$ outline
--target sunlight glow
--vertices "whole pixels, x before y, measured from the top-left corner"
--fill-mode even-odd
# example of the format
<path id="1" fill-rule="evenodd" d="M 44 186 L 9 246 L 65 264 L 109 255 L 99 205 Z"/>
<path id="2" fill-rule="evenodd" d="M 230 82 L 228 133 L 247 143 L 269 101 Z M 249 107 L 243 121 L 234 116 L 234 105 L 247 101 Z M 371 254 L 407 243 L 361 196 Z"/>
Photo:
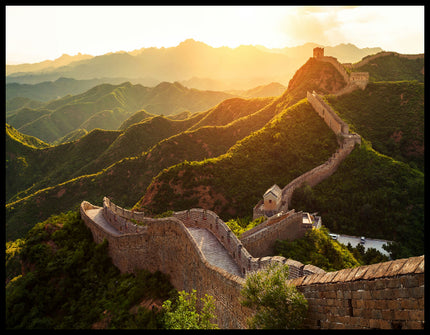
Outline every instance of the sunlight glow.
<path id="1" fill-rule="evenodd" d="M 243 45 L 261 45 L 271 48 L 291 47 L 310 42 L 331 46 L 343 43 L 352 43 L 359 47 L 380 47 L 386 50 L 408 53 L 424 53 L 424 6 L 365 6 L 361 7 L 245 6 L 6 6 L 6 63 L 36 62 L 60 57 L 64 53 L 71 55 L 81 54 L 99 55 L 110 52 L 130 51 L 146 47 L 172 47 L 187 39 L 191 38 L 215 47 L 227 46 L 233 48 Z"/>

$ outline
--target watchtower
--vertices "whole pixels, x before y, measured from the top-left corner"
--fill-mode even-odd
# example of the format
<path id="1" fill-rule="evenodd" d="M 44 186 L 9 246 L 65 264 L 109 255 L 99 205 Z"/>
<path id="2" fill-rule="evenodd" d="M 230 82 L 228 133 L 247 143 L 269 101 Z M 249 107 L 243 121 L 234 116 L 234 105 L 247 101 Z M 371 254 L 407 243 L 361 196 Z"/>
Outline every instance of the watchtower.
<path id="1" fill-rule="evenodd" d="M 316 47 L 313 50 L 313 57 L 315 58 L 324 57 L 324 48 Z"/>

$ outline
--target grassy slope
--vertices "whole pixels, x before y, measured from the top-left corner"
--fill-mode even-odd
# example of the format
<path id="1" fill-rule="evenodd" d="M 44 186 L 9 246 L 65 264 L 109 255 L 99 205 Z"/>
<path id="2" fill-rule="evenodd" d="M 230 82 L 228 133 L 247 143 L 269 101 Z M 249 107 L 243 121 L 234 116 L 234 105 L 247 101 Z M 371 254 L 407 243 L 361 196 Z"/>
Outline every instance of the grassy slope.
<path id="1" fill-rule="evenodd" d="M 361 136 L 370 141 L 375 149 L 400 161 L 411 163 L 420 170 L 424 172 L 424 84 L 411 81 L 403 81 L 399 82 L 385 82 L 369 83 L 364 91 L 360 90 L 338 97 L 331 96 L 327 99 L 333 107 Z"/>
<path id="2" fill-rule="evenodd" d="M 59 183 L 69 178 L 79 169 L 95 159 L 119 136 L 120 132 L 116 131 L 104 131 L 96 129 L 76 141 L 44 148 L 31 148 L 23 141 L 17 141 L 15 136 L 10 136 L 8 131 L 6 135 L 6 156 L 7 160 L 6 174 L 7 178 L 6 193 L 8 202 L 13 201 L 32 193 L 39 189 Z M 15 130 L 21 137 L 29 138 L 21 134 Z"/>
<path id="3" fill-rule="evenodd" d="M 330 156 L 337 146 L 335 136 L 313 110 L 307 102 L 303 101 L 283 111 L 272 121 L 260 130 L 241 140 L 224 155 L 201 162 L 186 162 L 165 170 L 155 178 L 144 196 L 135 207 L 156 213 L 160 213 L 170 209 L 181 210 L 192 207 L 201 207 L 214 210 L 225 219 L 235 216 L 245 216 L 251 214 L 252 208 L 267 188 L 276 183 L 284 185 L 306 171 L 322 163 Z"/>
<path id="4" fill-rule="evenodd" d="M 192 132 L 181 133 L 158 143 L 148 152 L 138 157 L 123 158 L 111 166 L 91 175 L 85 175 L 51 187 L 35 192 L 20 200 L 6 206 L 6 231 L 8 239 L 21 236 L 38 221 L 46 219 L 51 213 L 58 213 L 69 210 L 80 204 L 84 199 L 96 204 L 101 202 L 104 196 L 109 196 L 118 205 L 131 207 L 137 201 L 151 181 L 161 170 L 184 160 L 197 160 L 223 153 L 237 141 L 251 132 L 260 128 L 276 113 L 276 103 L 274 102 L 260 111 L 224 126 L 210 127 L 204 127 Z M 138 128 L 147 122 L 143 122 L 127 129 Z M 157 117 L 158 121 L 166 118 Z"/>
<path id="5" fill-rule="evenodd" d="M 369 81 L 389 81 L 412 80 L 416 80 L 420 82 L 424 82 L 424 57 L 413 60 L 396 56 L 397 55 L 391 55 L 387 56 L 379 57 L 356 69 L 353 71 L 369 72 Z"/>
<path id="6" fill-rule="evenodd" d="M 151 117 L 157 116 L 154 114 L 148 113 L 148 112 L 144 110 L 141 110 L 136 112 L 130 116 L 125 120 L 123 122 L 118 129 L 120 130 L 124 130 L 130 126 L 136 123 L 141 122 Z"/>
<path id="7" fill-rule="evenodd" d="M 79 128 L 89 131 L 95 128 L 112 129 L 118 129 L 126 118 L 143 107 L 152 114 L 171 114 L 188 110 L 192 112 L 206 110 L 223 100 L 233 96 L 229 93 L 210 91 L 202 91 L 194 89 L 189 89 L 177 83 L 162 83 L 152 88 L 145 87 L 141 85 L 132 85 L 129 81 L 118 85 L 104 84 L 96 86 L 84 93 L 72 96 L 68 95 L 62 98 L 45 103 L 42 107 L 34 109 L 24 108 L 9 113 L 7 117 L 9 123 L 23 133 L 35 136 L 51 143 Z M 14 105 L 25 105 L 24 101 L 18 102 Z"/>
<path id="8" fill-rule="evenodd" d="M 369 143 L 364 141 L 361 148 L 357 148 L 349 155 L 332 176 L 311 189 L 301 189 L 294 193 L 292 201 L 292 208 L 301 209 L 312 212 L 318 211 L 323 218 L 323 224 L 333 232 L 349 234 L 359 236 L 368 236 L 400 242 L 405 249 L 399 256 L 404 257 L 424 254 L 424 174 L 409 167 L 406 163 L 399 162 L 372 149 Z"/>
<path id="9" fill-rule="evenodd" d="M 265 106 L 270 102 L 272 102 L 273 98 L 257 98 L 249 99 L 235 98 L 231 98 L 223 101 L 216 106 L 211 109 L 206 113 L 205 117 L 191 127 L 190 126 L 190 130 L 194 130 L 199 128 L 203 126 L 221 126 L 229 123 L 240 118 L 240 117 L 252 114 Z"/>
<path id="10" fill-rule="evenodd" d="M 6 316 L 6 328 L 11 329 L 90 329 L 97 324 L 99 328 L 141 328 L 161 327 L 154 313 L 144 307 L 138 311 L 139 303 L 155 300 L 161 302 L 168 298 L 173 288 L 165 275 L 159 272 L 138 271 L 136 275 L 122 273 L 113 265 L 108 253 L 107 243 L 95 244 L 90 231 L 80 218 L 79 210 L 51 217 L 47 220 L 38 224 L 22 239 L 6 244 L 6 297 L 3 309 Z"/>

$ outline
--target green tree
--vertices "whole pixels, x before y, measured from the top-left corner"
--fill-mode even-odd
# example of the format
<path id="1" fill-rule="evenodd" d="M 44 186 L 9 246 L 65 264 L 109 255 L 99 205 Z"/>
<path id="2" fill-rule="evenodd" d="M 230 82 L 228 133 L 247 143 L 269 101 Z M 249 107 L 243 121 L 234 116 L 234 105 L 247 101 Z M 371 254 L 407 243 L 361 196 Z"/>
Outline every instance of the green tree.
<path id="1" fill-rule="evenodd" d="M 165 313 L 163 318 L 166 329 L 218 329 L 217 325 L 211 322 L 215 317 L 214 313 L 215 307 L 213 297 L 206 294 L 204 298 L 200 298 L 203 305 L 200 313 L 197 312 L 196 307 L 197 298 L 196 295 L 196 290 L 192 290 L 192 292 L 188 293 L 184 291 L 180 291 L 175 304 L 171 300 L 166 300 L 163 304 L 162 308 Z"/>
<path id="2" fill-rule="evenodd" d="M 288 265 L 282 265 L 278 263 L 272 263 L 265 269 L 257 272 L 253 272 L 248 275 L 244 286 L 241 291 L 242 298 L 241 305 L 257 310 L 255 314 L 249 321 L 249 328 L 268 329 L 296 329 L 301 327 L 306 315 L 308 307 L 308 303 L 303 294 L 298 291 L 295 286 L 287 284 L 289 273 L 289 269 Z"/>

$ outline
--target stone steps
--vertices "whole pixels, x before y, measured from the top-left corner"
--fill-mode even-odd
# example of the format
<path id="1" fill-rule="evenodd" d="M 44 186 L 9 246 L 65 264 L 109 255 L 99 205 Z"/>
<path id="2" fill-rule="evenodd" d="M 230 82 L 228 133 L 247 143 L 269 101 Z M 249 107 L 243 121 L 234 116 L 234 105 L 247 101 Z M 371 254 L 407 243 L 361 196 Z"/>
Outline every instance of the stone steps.
<path id="1" fill-rule="evenodd" d="M 193 237 L 208 262 L 213 265 L 223 269 L 230 273 L 238 276 L 243 277 L 239 267 L 225 248 L 211 232 L 204 228 L 189 227 L 187 228 Z"/>

